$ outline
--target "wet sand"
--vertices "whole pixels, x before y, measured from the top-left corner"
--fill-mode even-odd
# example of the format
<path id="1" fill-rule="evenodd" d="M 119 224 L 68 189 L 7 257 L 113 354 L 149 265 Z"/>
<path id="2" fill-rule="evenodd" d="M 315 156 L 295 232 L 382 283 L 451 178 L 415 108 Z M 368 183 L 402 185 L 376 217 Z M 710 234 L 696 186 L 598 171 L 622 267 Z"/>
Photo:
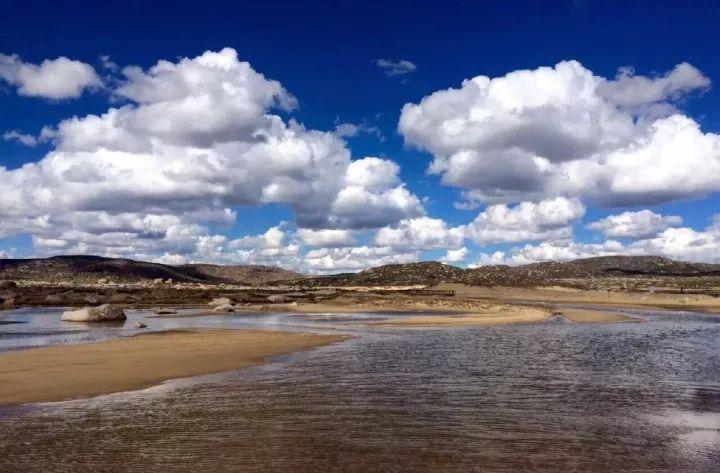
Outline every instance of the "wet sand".
<path id="1" fill-rule="evenodd" d="M 611 307 L 641 307 L 662 308 L 676 310 L 703 311 L 713 313 L 720 313 L 720 298 L 699 294 L 675 294 L 625 291 L 585 290 L 562 287 L 549 287 L 527 288 L 492 286 L 474 286 L 457 283 L 443 283 L 429 288 L 440 290 L 451 290 L 455 292 L 455 296 L 461 298 L 475 298 L 490 301 L 500 301 L 509 303 L 532 302 L 567 304 L 580 304 L 599 305 Z"/>
<path id="2" fill-rule="evenodd" d="M 581 323 L 599 323 L 620 322 L 632 320 L 632 318 L 620 313 L 609 311 L 602 311 L 579 309 L 563 309 L 558 312 L 572 322 Z"/>
<path id="3" fill-rule="evenodd" d="M 464 314 L 459 314 L 435 316 L 411 316 L 406 318 L 370 323 L 370 325 L 389 326 L 481 326 L 505 324 L 526 323 L 542 322 L 548 319 L 551 315 L 548 310 L 534 308 L 507 306 L 497 306 L 485 312 Z"/>
<path id="4" fill-rule="evenodd" d="M 349 337 L 287 332 L 238 330 L 177 330 L 134 336 L 105 342 L 37 348 L 0 354 L 0 405 L 67 400 L 150 387 L 167 380 L 235 370 L 263 363 L 270 357 L 330 344 L 344 340 Z"/>

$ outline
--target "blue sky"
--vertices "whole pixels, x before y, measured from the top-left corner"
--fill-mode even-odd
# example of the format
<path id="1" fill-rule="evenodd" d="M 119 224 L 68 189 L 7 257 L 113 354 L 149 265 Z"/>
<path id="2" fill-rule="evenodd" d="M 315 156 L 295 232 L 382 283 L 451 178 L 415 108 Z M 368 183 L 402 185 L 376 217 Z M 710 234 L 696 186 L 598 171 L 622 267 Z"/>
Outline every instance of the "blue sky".
<path id="1" fill-rule="evenodd" d="M 83 252 L 169 261 L 205 261 L 278 264 L 310 272 L 354 270 L 373 264 L 443 258 L 457 265 L 507 263 L 619 253 L 658 255 L 717 262 L 720 245 L 718 180 L 711 174 L 719 168 L 720 95 L 714 90 L 720 69 L 715 46 L 720 9 L 714 2 L 601 2 L 597 1 L 453 2 L 155 2 L 53 3 L 8 1 L 0 36 L 0 110 L 0 165 L 5 167 L 0 254 L 17 257 Z M 224 183 L 229 187 L 187 196 L 183 184 L 143 180 L 140 168 L 125 169 L 125 184 L 88 186 L 84 180 L 67 180 L 50 170 L 17 171 L 24 163 L 37 163 L 56 153 L 55 164 L 109 150 L 97 140 L 83 148 L 58 125 L 74 117 L 88 127 L 88 116 L 105 114 L 111 108 L 130 107 L 135 113 L 125 124 L 137 132 L 138 110 L 160 100 L 139 89 L 154 75 L 150 70 L 159 60 L 175 64 L 229 48 L 267 81 L 276 81 L 287 95 L 295 97 L 296 106 L 283 108 L 259 98 L 250 101 L 264 109 L 246 125 L 239 101 L 216 130 L 204 130 L 201 142 L 189 140 L 186 122 L 159 137 L 143 129 L 142 140 L 182 143 L 183 151 L 172 148 L 174 165 L 193 175 L 196 158 L 180 156 L 205 147 L 229 166 L 222 175 L 248 174 L 250 180 Z M 323 170 L 292 182 L 300 189 L 292 197 L 269 195 L 301 172 L 253 155 L 239 157 L 226 143 L 250 143 L 238 138 L 265 113 L 279 118 L 287 129 L 300 122 L 305 134 L 334 132 L 341 123 L 355 125 L 355 136 L 335 132 L 333 146 L 344 146 L 347 156 L 321 158 L 344 160 L 339 172 Z M 532 76 L 530 90 L 513 79 L 505 84 L 511 97 L 529 94 L 512 108 L 492 104 L 509 100 L 500 94 L 482 102 L 462 82 L 480 75 L 493 79 L 545 67 L 556 71 L 548 77 Z M 61 57 L 89 66 L 95 78 L 36 76 L 47 85 L 29 93 L 17 71 Z M 600 84 L 591 98 L 580 94 L 559 105 L 549 95 L 541 106 L 534 99 L 574 83 L 555 66 L 564 61 L 577 61 L 568 74 Z M 136 137 L 125 137 L 117 153 L 89 161 L 103 169 L 128 162 L 128 143 Z M 489 122 L 464 123 L 462 136 L 449 136 L 447 131 L 481 111 L 495 118 Z M 604 130 L 572 129 L 577 117 L 609 121 Z M 404 104 L 415 104 L 421 120 L 399 129 Z M 449 88 L 459 90 L 467 107 L 452 117 Z M 381 58 L 394 65 L 406 60 L 415 67 L 395 75 L 377 63 Z M 52 81 L 80 81 L 75 94 L 51 89 Z M 381 158 L 353 167 L 353 173 L 371 181 L 356 181 L 343 166 L 367 157 Z M 568 160 L 557 149 L 572 144 L 586 150 Z M 441 112 L 421 106 L 422 100 L 437 92 Z M 524 169 L 539 158 L 550 162 L 545 172 Z M 33 137 L 34 146 L 23 145 L 12 132 Z M 154 172 L 166 172 L 173 165 L 159 158 Z M 129 65 L 143 72 L 140 80 L 124 74 Z M 328 247 L 317 240 L 325 229 L 334 240 Z M 228 209 L 232 217 L 197 215 Z M 261 169 L 264 164 L 285 170 L 272 175 Z M 250 183 L 258 183 L 257 195 L 244 194 Z M 249 87 L 244 93 L 260 96 L 264 91 Z M 303 239 L 299 226 L 316 232 Z M 296 135 L 304 145 L 317 137 Z M 79 129 L 72 131 L 86 138 L 92 130 Z M 140 164 L 147 155 L 133 148 Z M 536 116 L 547 112 L 548 127 Z M 444 170 L 428 173 L 433 162 Z M 194 229 L 178 237 L 180 226 Z M 205 92 L 184 90 L 189 98 Z M 680 132 L 695 125 L 698 133 Z M 627 170 L 622 162 L 638 163 Z M 104 67 L 103 55 L 114 65 Z"/>

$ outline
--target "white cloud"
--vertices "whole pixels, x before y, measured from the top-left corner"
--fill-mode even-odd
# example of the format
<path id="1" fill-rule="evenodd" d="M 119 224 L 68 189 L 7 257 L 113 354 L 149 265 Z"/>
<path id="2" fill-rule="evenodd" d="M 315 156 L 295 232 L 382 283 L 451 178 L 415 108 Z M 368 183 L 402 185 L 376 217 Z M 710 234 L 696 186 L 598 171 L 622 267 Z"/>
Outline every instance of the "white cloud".
<path id="1" fill-rule="evenodd" d="M 623 73 L 613 81 L 595 75 L 576 61 L 566 61 L 551 67 L 517 71 L 495 78 L 480 76 L 464 81 L 459 89 L 442 90 L 425 97 L 419 104 L 405 104 L 398 127 L 407 144 L 429 151 L 435 156 L 428 171 L 441 176 L 443 183 L 462 188 L 469 203 L 534 201 L 553 196 L 582 196 L 597 199 L 608 205 L 627 205 L 652 202 L 656 203 L 720 190 L 720 138 L 715 134 L 702 132 L 693 120 L 677 113 L 671 103 L 690 91 L 708 88 L 709 80 L 690 65 L 682 63 L 663 77 L 650 78 Z"/>
<path id="2" fill-rule="evenodd" d="M 468 252 L 467 248 L 463 247 L 455 250 L 448 250 L 445 256 L 441 258 L 441 261 L 449 264 L 454 263 L 461 263 L 466 259 Z"/>
<path id="3" fill-rule="evenodd" d="M 319 230 L 304 228 L 300 228 L 297 232 L 298 236 L 304 245 L 329 248 L 340 247 L 347 247 L 355 244 L 355 239 L 352 232 L 348 230 L 332 229 L 319 229 Z"/>
<path id="4" fill-rule="evenodd" d="M 0 53 L 0 78 L 17 87 L 20 95 L 46 98 L 59 100 L 79 97 L 85 89 L 102 87 L 102 82 L 92 66 L 82 62 L 62 57 L 52 60 L 45 60 L 39 65 L 23 62 L 18 55 L 7 55 Z"/>
<path id="5" fill-rule="evenodd" d="M 655 254 L 681 260 L 720 263 L 720 230 L 716 227 L 712 226 L 703 231 L 699 231 L 689 228 L 668 228 L 655 237 L 633 242 L 627 249 L 629 254 Z"/>
<path id="6" fill-rule="evenodd" d="M 478 255 L 478 259 L 476 263 L 468 265 L 468 268 L 475 268 L 481 266 L 507 264 L 505 252 L 501 251 L 496 251 L 490 254 L 486 253 L 481 253 Z"/>
<path id="7" fill-rule="evenodd" d="M 609 240 L 600 244 L 591 244 L 579 243 L 568 240 L 561 240 L 549 242 L 542 242 L 536 245 L 527 245 L 513 249 L 510 253 L 496 252 L 491 255 L 481 254 L 478 261 L 478 265 L 495 264 L 502 264 L 519 265 L 552 260 L 560 261 L 597 256 L 604 256 L 624 253 L 624 247 L 620 242 Z"/>
<path id="8" fill-rule="evenodd" d="M 677 114 L 654 122 L 643 136 L 630 145 L 606 155 L 602 164 L 575 162 L 566 169 L 568 177 L 581 183 L 588 182 L 588 172 L 593 176 L 595 188 L 591 189 L 593 197 L 609 205 L 653 204 L 707 193 L 720 190 L 720 134 L 702 133 L 697 123 L 687 117 Z"/>
<path id="9" fill-rule="evenodd" d="M 28 134 L 23 134 L 16 130 L 12 130 L 4 133 L 2 138 L 6 141 L 10 141 L 14 140 L 26 146 L 32 147 L 36 146 L 38 142 L 37 138 L 32 135 Z"/>
<path id="10" fill-rule="evenodd" d="M 375 245 L 383 247 L 403 248 L 417 250 L 440 249 L 454 249 L 462 246 L 464 238 L 463 229 L 459 227 L 451 228 L 442 220 L 426 217 L 402 220 L 396 227 L 385 227 L 378 230 L 375 239 Z"/>
<path id="11" fill-rule="evenodd" d="M 683 219 L 679 216 L 665 216 L 657 214 L 647 209 L 633 212 L 628 211 L 617 215 L 611 215 L 600 220 L 588 224 L 587 228 L 601 232 L 607 237 L 612 238 L 646 238 L 654 236 L 660 232 L 672 226 L 677 226 L 683 224 Z"/>
<path id="12" fill-rule="evenodd" d="M 246 236 L 230 241 L 228 246 L 233 249 L 244 248 L 273 249 L 278 249 L 285 246 L 286 233 L 278 226 L 269 228 L 264 234 L 253 236 Z"/>
<path id="13" fill-rule="evenodd" d="M 347 248 L 324 248 L 310 251 L 306 254 L 304 265 L 308 271 L 317 273 L 332 272 L 355 271 L 387 264 L 395 264 L 415 262 L 419 257 L 418 252 L 399 251 L 389 247 L 376 247 L 362 246 Z"/>
<path id="14" fill-rule="evenodd" d="M 366 158 L 353 161 L 344 141 L 331 132 L 309 130 L 293 120 L 285 121 L 273 109 L 292 110 L 297 100 L 277 82 L 266 78 L 238 59 L 235 50 L 226 49 L 172 62 L 161 61 L 146 71 L 134 66 L 123 69 L 124 79 L 113 94 L 127 102 L 102 114 L 71 118 L 43 131 L 42 137 L 53 142 L 55 148 L 40 161 L 11 171 L 0 167 L 0 218 L 4 234 L 35 233 L 38 252 L 50 252 L 50 248 L 104 254 L 125 254 L 137 243 L 137 254 L 185 258 L 216 241 L 208 229 L 212 216 L 242 205 L 280 204 L 292 208 L 299 227 L 317 229 L 375 228 L 425 213 L 417 197 L 407 190 L 398 177 L 399 167 L 388 159 Z M 102 235 L 88 230 L 92 223 L 87 219 L 69 229 L 64 223 L 37 229 L 33 221 L 56 221 L 63 215 L 89 215 L 101 211 L 113 217 L 130 213 L 135 220 L 150 216 L 174 217 L 193 231 L 188 234 L 176 231 L 152 239 L 141 235 L 130 221 L 120 219 L 106 230 L 107 251 L 103 251 Z M 236 254 L 217 255 L 237 260 L 269 255 L 273 247 L 241 249 L 239 241 Z"/>
<path id="15" fill-rule="evenodd" d="M 403 76 L 415 71 L 418 68 L 415 64 L 407 60 L 402 60 L 378 59 L 375 60 L 375 64 L 382 69 L 385 74 L 389 76 Z"/>
<path id="16" fill-rule="evenodd" d="M 385 137 L 377 125 L 373 125 L 363 122 L 358 124 L 346 122 L 341 123 L 337 123 L 334 131 L 335 135 L 341 138 L 348 137 L 355 137 L 361 134 L 367 134 L 374 135 L 381 143 L 385 141 Z"/>
<path id="17" fill-rule="evenodd" d="M 404 187 L 399 178 L 399 166 L 392 161 L 373 157 L 367 157 L 351 163 L 346 169 L 344 181 L 344 187 L 340 190 L 332 204 L 328 220 L 332 226 L 350 228 L 375 228 L 397 222 L 404 218 L 424 215 L 425 211 L 419 199 Z"/>
<path id="18" fill-rule="evenodd" d="M 564 240 L 547 242 L 515 248 L 508 252 L 497 252 L 491 255 L 485 254 L 479 255 L 478 264 L 510 264 L 515 265 L 554 260 L 567 260 L 597 256 L 618 255 L 657 255 L 679 260 L 720 263 L 720 215 L 716 215 L 712 224 L 703 231 L 699 231 L 689 228 L 667 228 L 656 236 L 635 240 L 627 246 L 616 240 L 610 240 L 600 243 L 586 243 Z"/>
<path id="19" fill-rule="evenodd" d="M 671 71 L 660 77 L 650 78 L 643 76 L 636 76 L 633 68 L 624 68 L 620 70 L 618 76 L 612 81 L 606 81 L 600 84 L 599 93 L 608 100 L 621 106 L 630 107 L 635 107 L 658 103 L 698 89 L 707 89 L 710 85 L 710 80 L 695 67 L 684 62 L 679 64 Z"/>
<path id="20" fill-rule="evenodd" d="M 579 200 L 559 197 L 554 199 L 545 200 L 538 203 L 524 202 L 513 207 L 502 204 L 490 206 L 480 213 L 474 221 L 465 227 L 467 236 L 477 243 L 482 244 L 536 240 L 561 239 L 570 237 L 572 233 L 571 224 L 584 215 L 585 207 Z"/>

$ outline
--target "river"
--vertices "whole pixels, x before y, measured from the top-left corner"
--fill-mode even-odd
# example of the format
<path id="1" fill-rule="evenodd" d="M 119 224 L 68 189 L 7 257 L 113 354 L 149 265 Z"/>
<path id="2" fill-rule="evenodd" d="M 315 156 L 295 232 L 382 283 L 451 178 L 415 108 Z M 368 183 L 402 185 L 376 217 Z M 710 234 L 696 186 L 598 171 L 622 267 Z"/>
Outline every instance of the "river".
<path id="1" fill-rule="evenodd" d="M 358 324 L 365 318 L 397 317 L 389 314 L 315 315 L 266 314 L 156 319 L 141 311 L 132 312 L 124 327 L 79 327 L 58 322 L 58 309 L 26 310 L 0 312 L 0 322 L 23 322 L 0 325 L 0 351 L 50 344 L 94 341 L 130 334 L 133 320 L 142 319 L 153 329 L 184 327 L 262 328 L 353 333 L 357 337 L 343 343 L 278 358 L 272 363 L 235 372 L 169 382 L 146 390 L 82 400 L 0 408 L 0 472 L 86 471 L 133 472 L 159 471 L 456 472 L 576 471 L 699 472 L 720 471 L 720 317 L 678 312 L 626 311 L 641 322 L 602 324 L 549 323 L 507 326 L 431 329 L 371 329 Z"/>

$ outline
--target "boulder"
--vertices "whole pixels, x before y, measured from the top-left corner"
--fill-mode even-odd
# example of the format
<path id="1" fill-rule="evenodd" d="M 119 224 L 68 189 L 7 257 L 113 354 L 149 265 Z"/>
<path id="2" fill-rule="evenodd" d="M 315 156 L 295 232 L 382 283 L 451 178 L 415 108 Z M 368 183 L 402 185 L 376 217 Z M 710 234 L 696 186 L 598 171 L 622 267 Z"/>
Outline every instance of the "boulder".
<path id="1" fill-rule="evenodd" d="M 108 301 L 111 303 L 130 303 L 139 301 L 138 297 L 129 294 L 123 293 L 117 293 L 109 296 Z"/>
<path id="2" fill-rule="evenodd" d="M 121 308 L 107 304 L 94 307 L 87 307 L 76 310 L 66 311 L 61 315 L 61 321 L 84 322 L 95 322 L 118 321 L 123 321 L 127 318 L 124 312 Z"/>
<path id="3" fill-rule="evenodd" d="M 62 303 L 63 299 L 63 295 L 61 294 L 50 294 L 45 297 L 45 302 L 49 303 L 50 304 L 58 304 Z"/>
<path id="4" fill-rule="evenodd" d="M 105 297 L 95 294 L 89 294 L 84 297 L 84 301 L 90 304 L 100 304 L 104 302 Z"/>
<path id="5" fill-rule="evenodd" d="M 156 284 L 161 284 L 163 283 L 163 279 L 161 278 L 157 278 L 153 280 L 153 283 Z"/>
<path id="6" fill-rule="evenodd" d="M 162 315 L 165 314 L 177 314 L 177 310 L 170 308 L 156 308 L 152 311 L 156 314 Z"/>
<path id="7" fill-rule="evenodd" d="M 229 304 L 225 304 L 214 307 L 211 312 L 222 313 L 227 313 L 234 312 L 235 308 L 233 305 Z"/>
<path id="8" fill-rule="evenodd" d="M 12 289 L 18 286 L 17 285 L 14 281 L 3 280 L 5 281 L 0 281 L 0 290 L 5 290 Z"/>
<path id="9" fill-rule="evenodd" d="M 134 328 L 137 329 L 142 329 L 147 328 L 147 325 L 140 321 L 136 321 L 134 324 Z"/>
<path id="10" fill-rule="evenodd" d="M 208 304 L 211 308 L 226 305 L 231 305 L 232 301 L 228 298 L 226 297 L 222 297 L 220 298 L 216 298 L 214 299 L 210 302 Z"/>
<path id="11" fill-rule="evenodd" d="M 271 303 L 285 303 L 289 302 L 289 298 L 286 297 L 282 295 L 276 295 L 278 294 L 274 295 L 271 295 L 267 297 L 267 301 Z"/>

